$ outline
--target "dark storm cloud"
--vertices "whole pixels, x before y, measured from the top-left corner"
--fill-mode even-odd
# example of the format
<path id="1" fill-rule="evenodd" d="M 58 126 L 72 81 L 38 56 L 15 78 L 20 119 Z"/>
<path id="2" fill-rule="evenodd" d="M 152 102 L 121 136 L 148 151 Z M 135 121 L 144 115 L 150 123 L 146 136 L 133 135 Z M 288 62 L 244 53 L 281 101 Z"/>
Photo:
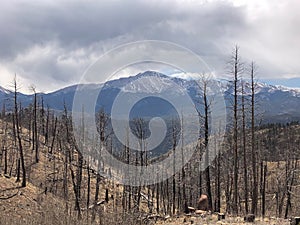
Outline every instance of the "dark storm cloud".
<path id="1" fill-rule="evenodd" d="M 79 46 L 82 47 L 89 46 L 93 43 L 102 40 L 113 38 L 148 26 L 170 18 L 173 14 L 169 4 L 150 4 L 140 1 L 78 1 L 74 2 L 66 1 L 60 1 L 56 3 L 41 1 L 30 1 L 22 2 L 16 1 L 12 3 L 8 1 L 1 6 L 0 24 L 1 34 L 1 56 L 7 56 L 11 57 L 28 48 L 35 44 L 44 44 L 52 41 L 56 41 L 66 49 Z"/>
<path id="2" fill-rule="evenodd" d="M 0 11 L 0 59 L 1 85 L 5 84 L 12 74 L 16 73 L 20 75 L 25 83 L 34 82 L 41 90 L 48 91 L 72 83 L 76 83 L 86 68 L 104 52 L 122 43 L 146 39 L 155 39 L 174 42 L 189 48 L 198 54 L 221 76 L 224 72 L 225 64 L 233 46 L 239 44 L 245 60 L 256 60 L 260 65 L 260 72 L 267 77 L 289 75 L 295 77 L 299 72 L 300 67 L 296 61 L 299 47 L 299 29 L 293 26 L 299 23 L 298 13 L 299 3 L 295 0 L 291 0 L 284 3 L 276 0 L 272 2 L 262 1 L 250 1 L 254 6 L 242 4 L 238 6 L 230 1 L 178 1 L 140 1 L 136 0 L 130 1 L 110 0 L 98 1 L 74 1 L 64 0 L 55 2 L 51 1 L 15 1 L 3 2 Z M 257 2 L 266 8 L 255 7 Z M 282 58 L 283 52 L 287 56 Z"/>

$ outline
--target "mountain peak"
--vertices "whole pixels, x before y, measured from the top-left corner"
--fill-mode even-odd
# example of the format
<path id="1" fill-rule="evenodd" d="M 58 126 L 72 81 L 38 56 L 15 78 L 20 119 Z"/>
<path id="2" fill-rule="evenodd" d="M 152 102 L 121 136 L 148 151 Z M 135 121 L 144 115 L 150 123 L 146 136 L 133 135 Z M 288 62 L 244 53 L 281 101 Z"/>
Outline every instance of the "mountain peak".
<path id="1" fill-rule="evenodd" d="M 137 77 L 147 77 L 151 76 L 156 77 L 168 77 L 168 76 L 159 72 L 155 71 L 148 70 L 150 71 L 144 71 L 146 72 L 139 73 L 136 75 L 134 76 Z"/>

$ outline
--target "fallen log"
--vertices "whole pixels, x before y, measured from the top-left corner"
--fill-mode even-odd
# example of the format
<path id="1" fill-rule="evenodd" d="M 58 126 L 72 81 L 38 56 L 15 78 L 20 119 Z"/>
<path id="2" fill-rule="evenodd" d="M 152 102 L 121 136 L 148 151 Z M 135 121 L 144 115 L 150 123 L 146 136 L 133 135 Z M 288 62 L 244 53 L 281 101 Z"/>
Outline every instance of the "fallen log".
<path id="1" fill-rule="evenodd" d="M 7 200 L 12 198 L 18 195 L 19 194 L 19 190 L 14 194 L 9 196 L 1 197 L 0 196 L 0 200 Z"/>
<path id="2" fill-rule="evenodd" d="M 95 204 L 90 205 L 88 208 L 81 208 L 82 211 L 93 209 L 95 206 L 96 204 L 98 206 L 103 204 L 107 202 L 105 200 L 101 200 L 103 201 L 100 201 Z"/>
<path id="3" fill-rule="evenodd" d="M 197 210 L 193 207 L 188 207 L 189 212 L 193 213 L 194 212 Z"/>

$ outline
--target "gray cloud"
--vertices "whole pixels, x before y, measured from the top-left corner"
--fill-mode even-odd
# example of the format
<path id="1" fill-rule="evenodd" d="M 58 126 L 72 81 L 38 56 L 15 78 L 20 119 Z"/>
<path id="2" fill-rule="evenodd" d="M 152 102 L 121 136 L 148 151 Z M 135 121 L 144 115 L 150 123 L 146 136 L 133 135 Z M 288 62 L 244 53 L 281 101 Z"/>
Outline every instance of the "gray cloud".
<path id="1" fill-rule="evenodd" d="M 54 3 L 50 1 L 14 1 L 2 3 L 0 11 L 0 28 L 1 32 L 0 45 L 0 70 L 8 74 L 18 73 L 25 84 L 34 83 L 41 91 L 49 91 L 69 84 L 78 82 L 82 74 L 91 63 L 104 52 L 120 44 L 132 41 L 147 39 L 155 39 L 175 42 L 192 50 L 201 56 L 219 75 L 223 75 L 226 60 L 234 44 L 239 44 L 244 60 L 255 60 L 259 65 L 261 77 L 274 78 L 282 76 L 298 76 L 300 72 L 300 66 L 298 62 L 300 32 L 298 28 L 300 24 L 300 19 L 298 15 L 300 4 L 295 0 L 286 1 L 282 3 L 278 0 L 267 3 L 263 1 L 259 7 L 255 5 L 244 5 L 238 6 L 229 1 L 193 1 L 140 1 L 136 0 L 130 1 L 110 0 L 98 1 L 73 1 L 65 0 Z M 2 77 L 0 85 L 5 85 L 9 76 L 0 75 Z"/>

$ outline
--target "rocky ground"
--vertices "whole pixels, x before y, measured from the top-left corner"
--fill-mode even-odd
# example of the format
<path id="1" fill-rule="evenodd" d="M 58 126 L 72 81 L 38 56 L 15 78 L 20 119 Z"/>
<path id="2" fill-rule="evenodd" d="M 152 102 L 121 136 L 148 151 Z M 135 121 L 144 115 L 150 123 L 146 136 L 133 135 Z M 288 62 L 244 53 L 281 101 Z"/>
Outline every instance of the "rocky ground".
<path id="1" fill-rule="evenodd" d="M 191 213 L 193 214 L 182 215 L 184 216 L 173 217 L 157 220 L 156 224 L 177 225 L 186 225 L 190 224 L 201 225 L 231 225 L 229 224 L 238 225 L 245 224 L 252 225 L 250 224 L 261 225 L 288 225 L 290 224 L 289 220 L 287 220 L 276 218 L 256 218 L 254 223 L 244 222 L 244 218 L 240 217 L 236 217 L 228 216 L 223 220 L 218 220 L 218 215 L 216 214 L 208 215 Z"/>

